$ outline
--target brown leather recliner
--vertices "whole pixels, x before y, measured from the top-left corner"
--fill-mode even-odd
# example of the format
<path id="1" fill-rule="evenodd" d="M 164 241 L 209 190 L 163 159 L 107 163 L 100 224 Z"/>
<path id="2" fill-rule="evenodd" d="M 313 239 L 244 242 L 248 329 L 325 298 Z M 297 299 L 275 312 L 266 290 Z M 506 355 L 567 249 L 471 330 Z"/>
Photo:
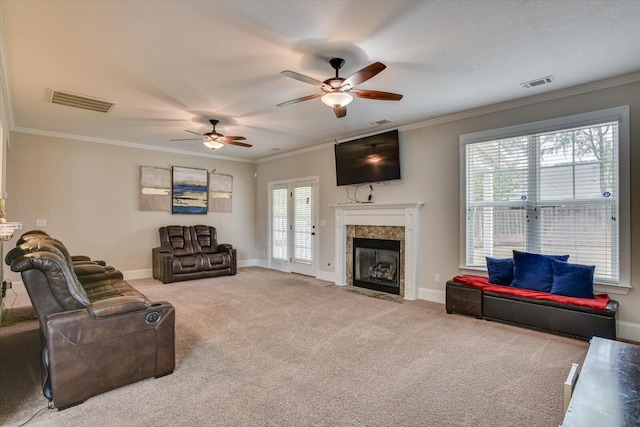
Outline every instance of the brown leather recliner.
<path id="1" fill-rule="evenodd" d="M 85 256 L 71 256 L 64 244 L 60 241 L 39 230 L 31 230 L 23 234 L 16 243 L 17 247 L 29 242 L 36 240 L 43 240 L 58 249 L 70 268 L 75 274 L 91 301 L 121 295 L 120 285 L 125 284 L 125 287 L 130 287 L 127 283 L 123 281 L 123 273 L 110 266 L 106 266 L 103 261 L 94 261 Z"/>
<path id="2" fill-rule="evenodd" d="M 227 275 L 235 275 L 237 270 L 237 258 L 236 251 L 231 244 L 217 243 L 217 230 L 213 227 L 204 225 L 188 226 L 171 225 L 159 228 L 160 242 L 161 246 L 152 249 L 153 270 L 153 277 L 165 283 L 194 279 Z"/>
<path id="3" fill-rule="evenodd" d="M 175 366 L 174 335 L 175 314 L 173 306 L 166 302 L 153 303 L 122 279 L 110 279 L 102 282 L 103 289 L 109 289 L 110 297 L 96 293 L 90 299 L 62 252 L 46 239 L 36 239 L 24 243 L 7 253 L 6 260 L 12 270 L 20 273 L 38 318 L 43 339 L 43 392 L 56 408 L 62 409 L 82 402 L 89 397 L 150 377 L 158 377 L 172 373 Z"/>

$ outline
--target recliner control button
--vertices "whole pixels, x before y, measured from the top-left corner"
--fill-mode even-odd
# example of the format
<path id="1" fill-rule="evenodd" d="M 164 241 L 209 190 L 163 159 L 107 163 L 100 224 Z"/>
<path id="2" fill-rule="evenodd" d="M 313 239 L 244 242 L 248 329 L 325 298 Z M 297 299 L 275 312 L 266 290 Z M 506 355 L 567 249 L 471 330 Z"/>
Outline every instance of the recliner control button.
<path id="1" fill-rule="evenodd" d="M 154 311 L 155 312 L 150 312 L 147 314 L 145 319 L 148 324 L 154 323 L 158 321 L 160 319 L 160 315 L 159 313 Z"/>

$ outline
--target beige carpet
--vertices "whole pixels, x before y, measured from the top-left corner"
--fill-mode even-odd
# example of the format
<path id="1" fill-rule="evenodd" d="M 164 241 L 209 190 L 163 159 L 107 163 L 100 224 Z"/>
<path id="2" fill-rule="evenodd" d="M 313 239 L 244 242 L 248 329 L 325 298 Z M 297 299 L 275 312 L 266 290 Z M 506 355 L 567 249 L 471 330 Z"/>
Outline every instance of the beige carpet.
<path id="1" fill-rule="evenodd" d="M 234 276 L 163 285 L 150 279 L 130 282 L 153 300 L 169 300 L 176 308 L 176 370 L 172 375 L 158 379 L 150 379 L 91 398 L 84 403 L 64 411 L 44 410 L 28 424 L 35 426 L 168 426 L 172 425 L 223 426 L 559 426 L 563 417 L 562 385 L 572 362 L 583 362 L 588 346 L 586 342 L 460 315 L 447 315 L 442 305 L 423 301 L 395 302 L 354 293 L 319 280 L 257 268 L 243 268 Z M 26 321 L 0 328 L 0 425 L 19 425 L 47 404 L 40 391 L 39 340 L 36 321 Z"/>

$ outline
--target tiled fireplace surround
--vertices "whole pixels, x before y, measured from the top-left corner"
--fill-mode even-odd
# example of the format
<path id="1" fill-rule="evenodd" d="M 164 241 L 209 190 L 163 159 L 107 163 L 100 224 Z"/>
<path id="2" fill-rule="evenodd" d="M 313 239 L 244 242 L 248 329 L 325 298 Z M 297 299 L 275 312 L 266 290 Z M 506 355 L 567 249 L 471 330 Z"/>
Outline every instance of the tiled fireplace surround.
<path id="1" fill-rule="evenodd" d="M 418 229 L 420 208 L 425 204 L 421 202 L 397 202 L 393 203 L 348 204 L 332 205 L 335 210 L 336 238 L 336 285 L 352 286 L 352 270 L 353 238 L 358 237 L 397 240 L 401 241 L 400 296 L 405 299 L 412 300 L 418 297 L 417 267 L 418 247 Z"/>

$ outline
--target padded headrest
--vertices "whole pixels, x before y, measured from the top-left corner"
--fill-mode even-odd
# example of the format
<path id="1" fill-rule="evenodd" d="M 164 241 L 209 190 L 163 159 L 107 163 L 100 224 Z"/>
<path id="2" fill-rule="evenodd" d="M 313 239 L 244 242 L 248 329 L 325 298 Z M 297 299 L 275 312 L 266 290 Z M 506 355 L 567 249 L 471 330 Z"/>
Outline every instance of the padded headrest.
<path id="1" fill-rule="evenodd" d="M 45 237 L 49 237 L 49 234 L 41 230 L 35 229 L 26 232 L 22 234 L 16 243 L 16 247 L 26 242 L 27 240 L 32 239 L 36 239 Z"/>
<path id="2" fill-rule="evenodd" d="M 196 225 L 192 227 L 194 234 L 194 239 L 197 240 L 202 252 L 206 253 L 215 252 L 217 251 L 217 232 L 215 227 L 203 225 Z"/>
<path id="3" fill-rule="evenodd" d="M 90 302 L 85 292 L 61 251 L 44 238 L 27 242 L 13 249 L 7 253 L 6 260 L 13 272 L 20 272 L 26 287 L 35 286 L 30 281 L 31 276 L 24 273 L 34 269 L 42 272 L 45 276 L 52 295 L 65 310 L 76 309 L 89 306 Z"/>

